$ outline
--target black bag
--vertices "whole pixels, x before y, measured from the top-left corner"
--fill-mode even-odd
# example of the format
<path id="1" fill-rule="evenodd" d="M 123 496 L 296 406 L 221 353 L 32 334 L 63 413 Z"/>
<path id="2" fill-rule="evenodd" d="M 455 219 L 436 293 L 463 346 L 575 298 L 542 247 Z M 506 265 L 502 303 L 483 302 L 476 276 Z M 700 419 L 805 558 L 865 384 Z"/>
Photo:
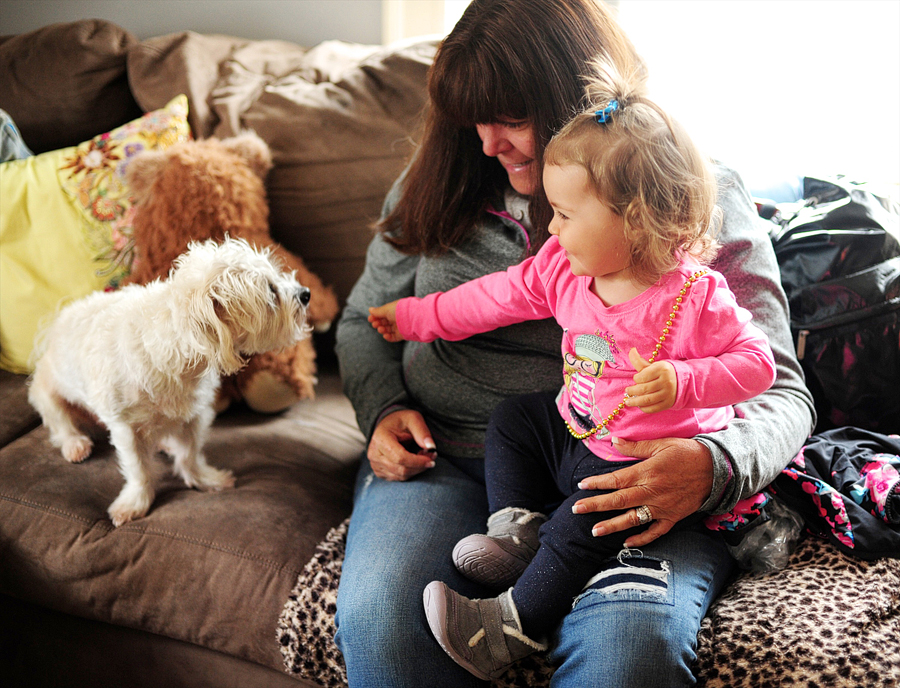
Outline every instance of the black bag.
<path id="1" fill-rule="evenodd" d="M 803 201 L 776 205 L 771 219 L 774 225 L 770 232 L 790 306 L 791 329 L 808 386 L 813 395 L 818 416 L 817 432 L 843 426 L 854 426 L 887 434 L 900 432 L 900 226 L 900 215 L 897 204 L 868 190 L 867 185 L 852 183 L 840 178 L 832 180 L 805 177 Z"/>

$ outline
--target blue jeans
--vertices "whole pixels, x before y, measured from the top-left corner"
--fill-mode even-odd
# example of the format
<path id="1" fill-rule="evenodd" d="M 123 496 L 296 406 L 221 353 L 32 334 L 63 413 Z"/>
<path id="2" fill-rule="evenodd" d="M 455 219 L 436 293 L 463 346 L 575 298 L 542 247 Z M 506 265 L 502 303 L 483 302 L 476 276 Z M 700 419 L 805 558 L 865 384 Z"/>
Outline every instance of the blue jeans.
<path id="1" fill-rule="evenodd" d="M 550 660 L 557 668 L 551 683 L 554 688 L 572 688 L 585 686 L 643 688 L 666 688 L 696 684 L 690 669 L 696 655 L 696 634 L 709 606 L 726 584 L 734 568 L 734 563 L 720 535 L 699 524 L 691 528 L 670 533 L 638 550 L 629 550 L 635 556 L 612 560 L 598 575 L 599 579 L 578 597 L 572 610 L 559 626 L 551 644 Z"/>
<path id="2" fill-rule="evenodd" d="M 431 580 L 441 580 L 466 597 L 483 597 L 493 595 L 458 574 L 449 558 L 456 541 L 471 533 L 484 532 L 488 511 L 484 485 L 475 462 L 465 466 L 439 456 L 436 467 L 406 482 L 390 482 L 375 478 L 366 459 L 360 471 L 338 596 L 336 643 L 343 654 L 350 688 L 461 688 L 485 685 L 453 662 L 432 637 L 423 611 L 422 590 Z M 643 557 L 613 559 L 597 579 L 579 598 L 552 638 L 551 660 L 558 666 L 552 682 L 553 688 L 678 686 L 694 684 L 690 669 L 700 622 L 732 570 L 732 561 L 719 535 L 700 527 L 668 535 L 642 549 Z"/>

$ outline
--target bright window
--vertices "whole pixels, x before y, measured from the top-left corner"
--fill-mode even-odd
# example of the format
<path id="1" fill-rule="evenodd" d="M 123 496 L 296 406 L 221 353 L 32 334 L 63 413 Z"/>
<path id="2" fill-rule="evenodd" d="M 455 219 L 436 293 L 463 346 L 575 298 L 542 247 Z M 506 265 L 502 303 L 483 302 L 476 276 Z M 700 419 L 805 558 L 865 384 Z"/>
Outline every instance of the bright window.
<path id="1" fill-rule="evenodd" d="M 445 33 L 449 33 L 458 20 L 462 15 L 471 0 L 444 0 L 444 21 Z"/>
<path id="2" fill-rule="evenodd" d="M 681 121 L 708 153 L 738 168 L 751 186 L 760 187 L 789 176 L 808 174 L 844 174 L 871 181 L 900 184 L 900 2 L 893 0 L 620 0 L 610 3 L 617 8 L 620 21 L 649 65 L 651 95 Z M 449 32 L 469 0 L 444 0 L 444 33 Z"/>
<path id="3" fill-rule="evenodd" d="M 780 175 L 841 173 L 872 181 L 900 183 L 900 1 L 881 0 L 619 0 L 619 20 L 649 64 L 651 96 L 683 123 L 706 152 L 736 167 L 751 185 L 761 186 Z"/>

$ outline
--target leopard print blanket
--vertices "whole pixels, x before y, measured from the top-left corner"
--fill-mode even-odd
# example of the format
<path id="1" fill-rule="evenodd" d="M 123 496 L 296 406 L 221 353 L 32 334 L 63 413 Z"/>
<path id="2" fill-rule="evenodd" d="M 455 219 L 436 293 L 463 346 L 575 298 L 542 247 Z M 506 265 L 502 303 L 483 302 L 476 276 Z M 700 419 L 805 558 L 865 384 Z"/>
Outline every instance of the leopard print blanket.
<path id="1" fill-rule="evenodd" d="M 699 685 L 708 688 L 759 688 L 785 686 L 864 686 L 872 688 L 897 688 L 900 684 L 900 559 L 858 560 L 844 555 L 826 541 L 806 537 L 794 551 L 786 569 L 763 575 L 740 574 L 710 609 L 700 628 L 695 671 Z M 346 688 L 346 673 L 341 656 L 334 644 L 334 614 L 347 528 L 347 521 L 330 532 L 300 575 L 278 622 L 277 635 L 287 673 L 327 688 Z M 552 669 L 542 655 L 532 656 L 516 664 L 492 684 L 492 688 L 537 688 L 549 685 Z"/>

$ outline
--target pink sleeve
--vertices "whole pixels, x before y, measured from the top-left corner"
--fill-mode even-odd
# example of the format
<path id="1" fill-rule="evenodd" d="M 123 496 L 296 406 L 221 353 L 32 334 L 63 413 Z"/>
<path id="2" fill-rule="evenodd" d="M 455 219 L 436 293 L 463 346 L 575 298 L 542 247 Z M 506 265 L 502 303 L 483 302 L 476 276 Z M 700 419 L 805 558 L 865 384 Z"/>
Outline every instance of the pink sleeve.
<path id="1" fill-rule="evenodd" d="M 429 342 L 439 338 L 454 341 L 523 321 L 542 319 L 554 316 L 546 284 L 554 282 L 552 278 L 558 268 L 553 251 L 543 249 L 537 254 L 503 272 L 492 273 L 460 285 L 446 292 L 436 292 L 421 298 L 402 299 L 397 305 L 396 315 L 399 332 L 408 341 Z"/>
<path id="2" fill-rule="evenodd" d="M 774 381 L 776 375 L 774 358 L 765 333 L 751 323 L 752 314 L 739 306 L 722 276 L 712 272 L 709 278 L 697 282 L 692 288 L 689 302 L 692 316 L 684 318 L 686 329 L 679 341 L 685 342 L 680 360 L 671 360 L 676 370 L 678 386 L 675 408 L 714 408 L 734 405 L 752 398 L 768 389 Z"/>

